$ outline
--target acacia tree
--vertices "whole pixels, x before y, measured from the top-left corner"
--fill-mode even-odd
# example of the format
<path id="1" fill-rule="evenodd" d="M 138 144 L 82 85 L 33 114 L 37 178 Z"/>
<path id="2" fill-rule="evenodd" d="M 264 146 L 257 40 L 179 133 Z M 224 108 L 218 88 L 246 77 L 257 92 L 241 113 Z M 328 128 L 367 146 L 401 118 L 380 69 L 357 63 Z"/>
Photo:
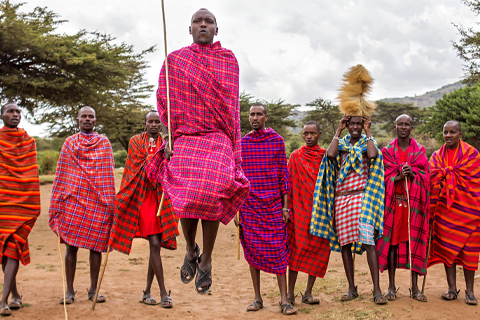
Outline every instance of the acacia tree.
<path id="1" fill-rule="evenodd" d="M 457 51 L 459 57 L 465 61 L 464 69 L 465 73 L 465 78 L 464 82 L 472 84 L 480 82 L 480 31 L 475 31 L 472 27 L 468 28 L 464 28 L 461 24 L 454 24 L 461 36 L 461 40 L 452 44 Z M 478 16 L 480 13 L 480 0 L 461 0 L 462 3 L 471 8 L 472 11 Z"/>
<path id="2" fill-rule="evenodd" d="M 266 106 L 268 113 L 268 120 L 265 127 L 270 127 L 273 129 L 286 140 L 287 140 L 289 136 L 288 127 L 296 127 L 296 122 L 290 118 L 294 113 L 298 105 L 289 104 L 281 99 L 269 102 L 265 100 L 257 100 L 252 95 L 242 92 L 240 95 L 240 107 L 241 127 L 242 137 L 250 131 L 251 131 L 251 126 L 248 119 L 250 108 L 253 104 L 258 102 Z"/>
<path id="3" fill-rule="evenodd" d="M 316 121 L 320 124 L 322 134 L 320 138 L 320 143 L 324 144 L 329 143 L 332 139 L 336 131 L 339 122 L 342 117 L 342 113 L 339 111 L 338 106 L 334 104 L 329 100 L 325 100 L 321 98 L 318 98 L 313 101 L 306 104 L 309 107 L 313 107 L 313 109 L 307 111 L 303 119 L 304 123 L 311 120 Z"/>
<path id="4" fill-rule="evenodd" d="M 387 133 L 391 135 L 395 132 L 394 127 L 394 123 L 397 117 L 402 114 L 407 114 L 412 118 L 414 127 L 418 127 L 420 125 L 424 122 L 425 111 L 417 106 L 411 103 L 406 104 L 398 102 L 391 103 L 383 101 L 376 101 L 377 107 L 373 116 L 372 121 L 378 129 Z"/>
<path id="5" fill-rule="evenodd" d="M 449 94 L 444 94 L 442 98 L 436 101 L 436 104 L 428 109 L 428 116 L 425 124 L 421 126 L 421 130 L 432 135 L 441 143 L 443 143 L 443 136 L 442 134 L 444 122 L 451 120 L 458 120 L 462 125 L 462 139 L 478 149 L 480 146 L 480 84 L 475 84 L 474 86 L 461 88 L 454 91 Z"/>
<path id="6" fill-rule="evenodd" d="M 50 123 L 49 133 L 53 136 L 66 136 L 75 132 L 75 117 L 80 106 L 89 105 L 96 110 L 99 126 L 97 130 L 118 141 L 127 149 L 129 138 L 141 128 L 144 111 L 152 108 L 141 102 L 154 89 L 144 81 L 144 71 L 147 67 L 144 55 L 154 51 L 154 46 L 139 53 L 134 52 L 133 47 L 124 43 L 115 44 L 112 36 L 95 32 L 80 31 L 73 35 L 60 34 L 56 32 L 59 25 L 67 21 L 57 19 L 58 15 L 46 8 L 37 7 L 31 12 L 25 13 L 18 11 L 23 4 L 13 4 L 7 0 L 1 0 L 0 5 L 0 103 L 15 101 L 26 109 L 36 123 Z"/>

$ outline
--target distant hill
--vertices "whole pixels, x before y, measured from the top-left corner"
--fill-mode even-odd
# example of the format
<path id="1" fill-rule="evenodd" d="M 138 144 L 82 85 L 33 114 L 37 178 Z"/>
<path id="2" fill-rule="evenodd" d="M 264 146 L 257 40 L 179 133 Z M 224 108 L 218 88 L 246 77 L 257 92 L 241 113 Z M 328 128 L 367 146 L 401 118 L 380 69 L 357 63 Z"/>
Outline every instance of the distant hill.
<path id="1" fill-rule="evenodd" d="M 446 85 L 437 90 L 428 92 L 422 95 L 417 96 L 413 97 L 395 98 L 390 98 L 380 99 L 383 101 L 392 103 L 397 102 L 405 104 L 411 103 L 421 108 L 425 108 L 434 105 L 438 99 L 442 98 L 443 94 L 447 94 L 457 89 L 464 87 L 466 85 L 459 81 L 452 84 Z"/>
<path id="2" fill-rule="evenodd" d="M 446 85 L 434 91 L 430 91 L 424 94 L 418 96 L 412 97 L 407 96 L 403 98 L 388 98 L 380 99 L 380 101 L 390 102 L 391 103 L 398 102 L 406 104 L 411 103 L 423 109 L 424 108 L 434 105 L 437 100 L 443 97 L 443 94 L 448 94 L 457 89 L 465 87 L 465 85 L 459 81 L 452 84 Z M 301 106 L 300 110 L 296 110 L 289 118 L 294 120 L 300 123 L 303 121 L 303 118 L 306 114 L 305 108 Z M 301 131 L 301 127 L 291 129 L 292 132 L 297 133 Z"/>

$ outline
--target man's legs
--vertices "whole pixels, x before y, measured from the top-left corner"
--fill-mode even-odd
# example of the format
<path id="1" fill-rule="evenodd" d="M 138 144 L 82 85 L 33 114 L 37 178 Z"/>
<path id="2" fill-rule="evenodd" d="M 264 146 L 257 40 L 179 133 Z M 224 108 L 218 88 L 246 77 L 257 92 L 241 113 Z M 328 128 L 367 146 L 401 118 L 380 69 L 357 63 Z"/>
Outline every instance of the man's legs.
<path id="1" fill-rule="evenodd" d="M 152 265 L 153 264 L 152 260 L 152 256 L 150 254 L 147 271 L 146 287 L 144 291 L 144 298 L 150 296 L 151 294 L 151 288 L 154 277 L 155 276 L 154 271 Z"/>
<path id="2" fill-rule="evenodd" d="M 294 294 L 295 286 L 298 274 L 298 271 L 294 271 L 289 268 L 288 273 L 288 292 L 287 297 L 289 301 L 294 301 L 295 299 L 295 292 Z M 307 289 L 308 287 L 308 282 L 307 284 Z M 310 276 L 309 279 L 310 281 Z"/>
<path id="3" fill-rule="evenodd" d="M 198 219 L 182 218 L 180 220 L 185 240 L 186 240 L 186 256 L 187 260 L 191 260 L 195 257 L 196 253 L 195 248 L 195 243 L 196 235 L 197 231 Z M 187 278 L 187 281 L 191 279 L 189 274 L 183 269 L 181 269 L 183 276 Z M 195 275 L 192 276 L 195 277 Z"/>
<path id="4" fill-rule="evenodd" d="M 2 267 L 4 274 L 4 280 L 2 297 L 0 303 L 0 308 L 8 307 L 8 298 L 11 292 L 12 294 L 12 301 L 21 301 L 20 296 L 17 290 L 16 283 L 16 276 L 18 271 L 19 265 L 19 260 L 13 259 L 9 257 L 3 256 L 2 261 Z"/>
<path id="5" fill-rule="evenodd" d="M 211 268 L 212 264 L 212 254 L 218 231 L 220 220 L 214 221 L 202 220 L 203 244 L 203 251 L 201 256 L 201 260 L 199 262 L 198 267 L 205 272 Z M 198 291 L 206 290 L 211 284 L 208 280 L 199 285 L 200 287 Z M 193 250 L 195 247 L 193 245 Z"/>
<path id="6" fill-rule="evenodd" d="M 466 295 L 473 297 L 475 297 L 474 294 L 474 285 L 475 271 L 466 269 L 467 268 L 463 268 L 464 272 L 464 275 L 466 283 Z"/>
<path id="7" fill-rule="evenodd" d="M 365 245 L 364 243 L 364 248 L 366 249 L 367 255 L 367 259 L 370 271 L 373 284 L 373 292 L 374 296 L 382 295 L 381 294 L 381 290 L 379 284 L 379 274 L 378 257 L 376 249 L 377 248 L 373 245 Z"/>
<path id="8" fill-rule="evenodd" d="M 281 298 L 281 303 L 282 313 L 290 315 L 296 313 L 296 309 L 292 307 L 287 297 L 287 281 L 285 273 L 284 275 L 277 275 L 277 280 L 280 292 Z M 258 271 L 258 291 L 261 291 L 259 290 L 260 284 L 260 276 Z M 252 275 L 252 279 L 253 281 L 253 277 Z"/>
<path id="9" fill-rule="evenodd" d="M 69 300 L 75 297 L 75 292 L 73 286 L 75 275 L 76 270 L 77 256 L 78 248 L 67 244 L 66 245 L 65 264 L 66 280 L 67 288 L 65 296 L 67 300 Z"/>
<path id="10" fill-rule="evenodd" d="M 316 277 L 311 275 L 308 276 L 307 284 L 305 292 L 305 296 L 312 295 L 312 291 L 314 284 L 316 280 Z"/>
<path id="11" fill-rule="evenodd" d="M 353 262 L 351 248 L 352 244 L 351 243 L 341 247 L 342 260 L 343 262 L 345 272 L 347 279 L 349 285 L 348 292 L 356 292 L 356 289 L 354 281 L 354 277 Z"/>
<path id="12" fill-rule="evenodd" d="M 149 260 L 155 274 L 160 290 L 161 298 L 164 299 L 166 298 L 168 294 L 166 290 L 164 282 L 163 267 L 160 254 L 161 244 L 161 234 L 157 234 L 153 235 L 149 235 L 148 237 L 150 248 L 150 256 Z M 169 301 L 165 301 L 165 305 L 161 306 L 169 306 L 174 305 Z"/>
<path id="13" fill-rule="evenodd" d="M 397 253 L 398 245 L 394 245 L 396 246 L 390 246 L 388 254 L 388 261 L 387 259 L 388 269 L 389 283 L 388 292 L 395 293 L 396 293 L 395 277 L 397 260 Z"/>
<path id="14" fill-rule="evenodd" d="M 254 266 L 249 266 L 252 282 L 254 290 L 255 297 L 254 300 L 256 301 L 263 302 L 260 292 L 260 270 L 253 267 Z"/>
<path id="15" fill-rule="evenodd" d="M 448 291 L 457 292 L 456 281 L 456 264 L 454 264 L 450 267 L 448 267 L 445 263 L 444 266 L 446 274 L 446 275 L 448 287 Z"/>
<path id="16" fill-rule="evenodd" d="M 97 251 L 90 250 L 89 262 L 90 264 L 90 271 L 91 285 L 89 290 L 88 291 L 89 294 L 95 294 L 97 288 L 98 278 L 99 275 L 102 258 L 102 256 L 100 252 L 95 252 Z M 100 302 L 100 298 L 98 298 L 97 302 Z"/>

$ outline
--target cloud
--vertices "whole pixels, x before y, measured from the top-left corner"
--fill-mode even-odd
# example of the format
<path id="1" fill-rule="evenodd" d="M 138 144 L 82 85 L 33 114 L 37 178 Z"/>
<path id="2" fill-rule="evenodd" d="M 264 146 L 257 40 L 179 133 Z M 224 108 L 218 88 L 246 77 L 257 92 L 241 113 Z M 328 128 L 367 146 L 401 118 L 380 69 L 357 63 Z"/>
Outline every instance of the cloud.
<path id="1" fill-rule="evenodd" d="M 388 97 L 421 94 L 460 79 L 463 75 L 462 64 L 452 46 L 452 41 L 457 41 L 460 36 L 451 22 L 461 22 L 466 26 L 475 26 L 476 16 L 458 0 L 419 1 L 407 0 L 325 1 L 298 0 L 294 2 L 282 0 L 256 1 L 221 1 L 207 0 L 200 4 L 193 0 L 179 1 L 166 1 L 168 41 L 168 49 L 171 51 L 190 44 L 191 38 L 187 31 L 191 16 L 199 7 L 206 7 L 216 15 L 219 27 L 218 39 L 226 47 L 233 50 L 239 61 L 241 72 L 241 89 L 259 98 L 270 100 L 283 99 L 291 103 L 306 103 L 317 98 L 334 99 L 343 73 L 350 67 L 359 63 L 364 64 L 376 80 L 371 98 L 377 99 Z M 158 51 L 147 56 L 151 66 L 146 75 L 149 82 L 156 85 L 159 70 L 163 61 L 163 32 L 160 1 L 97 1 L 87 0 L 77 3 L 54 0 L 32 0 L 23 7 L 32 9 L 35 5 L 45 6 L 60 14 L 62 19 L 70 20 L 62 28 L 63 32 L 74 32 L 80 29 L 110 33 L 120 41 L 132 44 L 139 51 L 158 44 Z M 155 106 L 154 92 L 148 102 Z"/>

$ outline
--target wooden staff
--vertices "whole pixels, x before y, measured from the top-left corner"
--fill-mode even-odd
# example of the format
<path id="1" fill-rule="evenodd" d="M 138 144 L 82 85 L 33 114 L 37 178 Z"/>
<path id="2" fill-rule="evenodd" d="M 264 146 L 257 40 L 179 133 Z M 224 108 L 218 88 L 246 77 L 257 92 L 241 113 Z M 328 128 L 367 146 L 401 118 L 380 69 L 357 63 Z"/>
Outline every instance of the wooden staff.
<path id="1" fill-rule="evenodd" d="M 237 232 L 237 260 L 240 260 L 240 225 L 239 216 L 239 212 L 237 212 L 237 219 L 238 223 Z"/>
<path id="2" fill-rule="evenodd" d="M 94 310 L 99 293 L 104 273 L 107 265 L 109 253 L 111 248 L 111 245 L 108 245 L 108 246 L 105 259 L 103 266 L 103 269 L 101 273 L 97 284 L 97 288 L 94 296 L 92 306 L 92 310 Z"/>
<path id="3" fill-rule="evenodd" d="M 412 278 L 412 267 L 411 248 L 411 244 L 410 231 L 411 227 L 410 222 L 410 210 L 411 212 L 409 194 L 408 181 L 408 177 L 405 177 L 405 187 L 407 195 L 408 217 L 407 215 L 408 231 L 408 256 L 410 268 L 410 288 L 411 288 L 413 279 Z M 413 310 L 413 291 L 411 290 L 410 299 L 411 297 L 412 308 Z"/>
<path id="4" fill-rule="evenodd" d="M 163 21 L 164 36 L 165 58 L 166 83 L 167 95 L 167 117 L 169 148 L 172 152 L 171 145 L 172 144 L 171 137 L 171 131 L 170 108 L 170 103 L 169 86 L 168 69 L 167 50 L 166 29 L 166 25 L 164 4 L 164 0 L 161 1 Z M 111 245 L 109 245 L 107 251 L 103 269 L 98 282 L 97 288 L 93 302 L 92 306 L 92 310 L 94 310 L 96 302 L 99 292 L 102 280 L 106 267 L 108 259 L 108 255 L 111 249 Z M 162 194 L 158 211 L 156 216 L 160 216 L 164 201 L 165 196 L 163 191 Z"/>
<path id="5" fill-rule="evenodd" d="M 68 315 L 66 305 L 66 281 L 65 266 L 63 262 L 61 250 L 61 242 L 59 234 L 57 232 L 58 244 L 58 249 L 61 265 L 63 289 L 63 303 L 64 307 L 65 319 L 68 320 Z"/>
<path id="6" fill-rule="evenodd" d="M 430 229 L 428 242 L 427 253 L 426 262 L 428 265 L 428 258 L 430 253 L 432 237 L 433 229 L 433 222 L 434 220 L 432 218 L 432 225 Z M 426 283 L 426 278 L 427 274 L 425 274 L 423 278 L 422 288 L 421 293 L 424 294 L 424 291 Z"/>
<path id="7" fill-rule="evenodd" d="M 170 100 L 169 77 L 167 43 L 166 23 L 164 5 L 164 0 L 161 1 L 162 9 L 163 22 L 164 38 L 164 42 L 165 64 L 166 86 L 167 102 L 167 119 L 168 137 L 169 147 L 170 153 L 172 150 L 171 126 Z M 163 191 L 162 194 L 157 215 L 158 218 L 161 214 L 161 211 L 163 207 L 165 196 Z"/>

